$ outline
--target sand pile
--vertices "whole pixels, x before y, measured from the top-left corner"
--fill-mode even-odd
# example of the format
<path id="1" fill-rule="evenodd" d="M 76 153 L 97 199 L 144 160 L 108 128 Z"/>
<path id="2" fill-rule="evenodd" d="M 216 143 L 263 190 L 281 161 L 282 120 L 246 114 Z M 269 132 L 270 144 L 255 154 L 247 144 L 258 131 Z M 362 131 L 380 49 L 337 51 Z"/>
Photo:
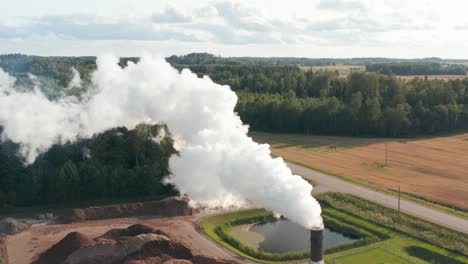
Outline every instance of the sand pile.
<path id="1" fill-rule="evenodd" d="M 124 264 L 170 264 L 192 264 L 192 262 L 188 260 L 179 259 L 175 259 L 168 257 L 170 256 L 166 256 L 164 257 L 154 257 L 148 258 L 144 260 L 134 260 L 125 262 Z"/>
<path id="2" fill-rule="evenodd" d="M 95 241 L 82 234 L 78 232 L 71 232 L 66 237 L 56 244 L 51 248 L 43 253 L 39 257 L 33 264 L 44 264 L 63 263 L 68 256 L 74 252 L 85 246 L 94 244 Z"/>
<path id="3" fill-rule="evenodd" d="M 77 222 L 89 220 L 96 220 L 136 216 L 147 215 L 154 215 L 164 217 L 168 217 L 192 215 L 196 211 L 189 207 L 189 199 L 185 197 L 172 197 L 159 201 L 121 204 L 86 208 L 82 209 L 73 209 L 65 220 L 67 222 Z"/>
<path id="4" fill-rule="evenodd" d="M 123 263 L 127 256 L 139 251 L 143 246 L 152 241 L 159 240 L 169 240 L 166 237 L 154 234 L 143 234 L 133 237 L 128 237 L 115 241 L 100 242 L 93 245 L 83 247 L 72 253 L 63 263 L 66 264 L 112 264 Z"/>
<path id="5" fill-rule="evenodd" d="M 238 262 L 225 260 L 220 259 L 206 256 L 194 256 L 191 260 L 181 259 L 175 259 L 168 255 L 164 255 L 160 257 L 150 257 L 145 259 L 137 260 L 129 260 L 123 263 L 126 264 L 238 264 Z"/>
<path id="6" fill-rule="evenodd" d="M 189 260 L 193 258 L 193 255 L 190 249 L 186 246 L 184 244 L 175 242 L 168 239 L 169 240 L 158 240 L 152 241 L 146 244 L 137 252 L 127 258 L 127 261 L 132 260 L 140 260 L 149 258 L 154 257 L 159 257 L 168 256 L 175 259 L 184 259 Z"/>
<path id="7" fill-rule="evenodd" d="M 0 263 L 2 263 L 1 261 L 2 259 L 5 260 L 9 257 L 7 257 L 6 245 L 4 241 L 5 238 L 3 234 L 2 236 L 0 233 Z"/>
<path id="8" fill-rule="evenodd" d="M 161 231 L 145 225 L 137 224 L 124 229 L 114 229 L 107 232 L 94 240 L 92 240 L 82 234 L 75 232 L 69 234 L 59 242 L 40 256 L 33 264 L 119 264 L 123 263 L 128 264 L 236 264 L 237 262 L 222 260 L 205 256 L 194 256 L 191 249 L 183 243 L 172 240 Z"/>
<path id="9" fill-rule="evenodd" d="M 155 229 L 149 226 L 140 224 L 136 224 L 124 229 L 114 229 L 110 230 L 103 235 L 95 239 L 99 241 L 107 239 L 114 240 L 118 240 L 123 237 L 134 237 L 143 234 L 153 234 L 162 235 L 168 237 L 168 235 L 164 232 L 160 230 Z"/>
<path id="10" fill-rule="evenodd" d="M 0 222 L 0 234 L 10 235 L 14 235 L 30 228 L 30 224 L 24 223 L 26 222 L 21 221 L 11 218 L 7 218 L 1 221 Z"/>

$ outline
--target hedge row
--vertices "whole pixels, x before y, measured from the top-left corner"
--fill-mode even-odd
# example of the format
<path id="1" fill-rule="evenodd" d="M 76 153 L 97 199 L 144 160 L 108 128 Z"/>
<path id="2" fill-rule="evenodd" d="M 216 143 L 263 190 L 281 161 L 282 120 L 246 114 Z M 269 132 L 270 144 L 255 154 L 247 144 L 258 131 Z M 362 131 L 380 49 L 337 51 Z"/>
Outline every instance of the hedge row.
<path id="1" fill-rule="evenodd" d="M 263 260 L 272 261 L 288 261 L 305 259 L 309 257 L 309 252 L 292 252 L 279 254 L 277 253 L 271 253 L 256 249 L 244 244 L 231 235 L 230 232 L 233 226 L 245 224 L 249 224 L 261 222 L 275 221 L 273 214 L 265 216 L 257 216 L 237 219 L 216 227 L 215 232 L 220 237 L 227 243 L 244 253 L 252 257 Z M 379 237 L 374 235 L 368 231 L 353 227 L 347 224 L 338 222 L 329 216 L 324 215 L 325 226 L 331 230 L 336 231 L 353 238 L 358 239 L 355 241 L 339 245 L 325 250 L 327 254 L 346 250 L 371 244 L 380 241 Z"/>
<path id="2" fill-rule="evenodd" d="M 418 218 L 402 213 L 398 214 L 396 210 L 382 206 L 355 196 L 339 193 L 326 193 L 321 194 L 317 197 L 321 204 L 325 204 L 351 215 L 360 218 L 367 219 L 378 225 L 413 237 L 432 244 L 466 256 L 468 255 L 468 237 L 464 234 Z"/>
<path id="3" fill-rule="evenodd" d="M 215 230 L 216 234 L 221 237 L 224 241 L 246 254 L 252 257 L 263 260 L 274 261 L 283 261 L 298 260 L 308 258 L 309 254 L 308 252 L 293 252 L 280 254 L 267 252 L 257 249 L 251 247 L 244 244 L 232 236 L 230 233 L 232 226 L 230 223 L 228 223 L 217 227 Z"/>
<path id="4" fill-rule="evenodd" d="M 359 229 L 342 222 L 339 222 L 329 217 L 330 216 L 323 215 L 325 224 L 327 228 L 333 231 L 339 232 L 357 240 L 348 243 L 342 244 L 326 249 L 325 252 L 326 254 L 330 254 L 351 249 L 368 245 L 382 240 L 378 237 L 363 229 Z"/>

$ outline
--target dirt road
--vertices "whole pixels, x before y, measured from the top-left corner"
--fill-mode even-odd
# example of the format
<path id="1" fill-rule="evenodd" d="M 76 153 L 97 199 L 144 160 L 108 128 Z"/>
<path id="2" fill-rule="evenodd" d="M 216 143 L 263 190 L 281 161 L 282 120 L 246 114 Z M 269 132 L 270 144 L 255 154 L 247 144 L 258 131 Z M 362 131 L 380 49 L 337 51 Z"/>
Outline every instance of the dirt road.
<path id="1" fill-rule="evenodd" d="M 351 194 L 380 204 L 391 208 L 398 209 L 398 200 L 396 197 L 388 195 L 375 191 L 360 186 L 323 173 L 318 172 L 296 164 L 288 163 L 288 165 L 294 173 L 309 179 L 316 181 L 318 186 L 313 190 L 316 193 L 331 191 L 336 191 Z M 468 220 L 446 213 L 426 207 L 416 203 L 401 199 L 400 207 L 401 211 L 408 214 L 464 233 L 468 233 Z"/>

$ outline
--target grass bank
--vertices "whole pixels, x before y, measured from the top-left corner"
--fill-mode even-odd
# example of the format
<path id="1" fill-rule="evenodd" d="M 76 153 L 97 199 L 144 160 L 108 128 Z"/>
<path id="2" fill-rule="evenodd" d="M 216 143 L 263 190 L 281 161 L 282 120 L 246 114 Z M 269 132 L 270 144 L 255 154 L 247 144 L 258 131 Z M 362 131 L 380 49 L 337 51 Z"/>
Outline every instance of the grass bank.
<path id="1" fill-rule="evenodd" d="M 403 234 L 417 239 L 462 255 L 468 256 L 468 236 L 464 234 L 403 213 L 398 214 L 396 210 L 350 195 L 341 193 L 326 193 L 315 196 L 324 207 L 324 211 L 333 214 L 345 213 L 356 218 L 368 219 L 374 223 L 391 230 L 398 234 Z M 340 217 L 346 222 L 347 217 Z"/>
<path id="2" fill-rule="evenodd" d="M 204 233 L 212 239 L 226 248 L 237 254 L 242 257 L 256 262 L 270 264 L 278 262 L 259 259 L 253 256 L 248 255 L 239 249 L 235 247 L 223 239 L 216 231 L 217 228 L 227 223 L 241 219 L 258 218 L 268 218 L 272 215 L 269 211 L 262 209 L 254 209 L 248 210 L 237 211 L 209 216 L 205 218 L 200 222 L 200 226 Z M 291 261 L 287 263 L 301 263 L 301 261 Z"/>

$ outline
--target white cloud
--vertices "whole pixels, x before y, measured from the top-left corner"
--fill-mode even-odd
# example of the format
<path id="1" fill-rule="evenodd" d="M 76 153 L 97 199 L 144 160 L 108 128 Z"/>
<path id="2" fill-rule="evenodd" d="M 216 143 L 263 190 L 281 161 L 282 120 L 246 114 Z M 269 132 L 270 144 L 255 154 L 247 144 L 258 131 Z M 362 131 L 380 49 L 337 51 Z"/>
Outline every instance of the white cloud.
<path id="1" fill-rule="evenodd" d="M 176 41 L 182 43 L 198 43 L 202 46 L 224 45 L 227 54 L 230 45 L 275 45 L 277 52 L 273 52 L 270 56 L 281 55 L 285 45 L 299 45 L 305 53 L 305 47 L 333 46 L 338 48 L 345 45 L 358 48 L 364 45 L 367 49 L 371 46 L 404 50 L 417 43 L 430 54 L 430 48 L 451 44 L 457 47 L 467 46 L 466 37 L 456 33 L 467 28 L 468 21 L 463 12 L 468 3 L 452 0 L 443 3 L 435 0 L 294 0 L 273 2 L 265 0 L 246 1 L 242 0 L 218 1 L 201 0 L 196 3 L 186 0 L 163 0 L 156 6 L 149 1 L 142 0 L 141 4 L 134 3 L 128 12 L 132 15 L 123 15 L 114 10 L 115 15 L 97 15 L 91 11 L 80 14 L 45 14 L 39 17 L 30 16 L 7 19 L 0 18 L 0 54 L 12 40 L 26 41 L 33 36 L 55 36 L 61 39 L 79 42 L 114 41 L 115 45 L 133 41 Z M 459 56 L 465 56 L 460 49 Z"/>
<path id="2" fill-rule="evenodd" d="M 187 23 L 191 21 L 191 17 L 184 14 L 180 12 L 174 8 L 169 8 L 164 11 L 165 12 L 154 14 L 152 17 L 152 21 L 155 23 Z"/>
<path id="3" fill-rule="evenodd" d="M 317 7 L 320 9 L 324 10 L 341 11 L 357 10 L 364 11 L 371 9 L 370 8 L 371 1 L 350 0 L 321 0 Z"/>

